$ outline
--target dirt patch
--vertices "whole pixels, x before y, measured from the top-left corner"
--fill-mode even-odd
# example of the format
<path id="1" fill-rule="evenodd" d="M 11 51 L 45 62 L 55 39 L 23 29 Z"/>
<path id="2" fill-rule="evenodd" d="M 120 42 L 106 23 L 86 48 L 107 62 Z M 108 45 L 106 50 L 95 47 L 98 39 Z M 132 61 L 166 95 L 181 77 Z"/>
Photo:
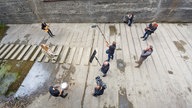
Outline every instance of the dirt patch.
<path id="1" fill-rule="evenodd" d="M 110 32 L 110 36 L 116 35 L 117 34 L 117 30 L 115 26 L 110 25 L 109 28 Z"/>
<path id="2" fill-rule="evenodd" d="M 178 41 L 183 45 L 186 45 L 186 42 L 182 40 Z"/>
<path id="3" fill-rule="evenodd" d="M 173 74 L 173 72 L 169 70 L 168 71 L 169 74 Z"/>
<path id="4" fill-rule="evenodd" d="M 191 90 L 188 86 L 188 91 L 191 92 Z"/>
<path id="5" fill-rule="evenodd" d="M 173 41 L 174 44 L 178 50 L 185 53 L 186 51 L 184 47 L 183 48 L 183 44 L 177 41 Z"/>
<path id="6" fill-rule="evenodd" d="M 117 59 L 116 64 L 117 62 L 117 67 L 121 72 L 125 72 L 126 63 L 121 59 Z"/>
<path id="7" fill-rule="evenodd" d="M 188 60 L 190 58 L 187 56 L 183 56 L 181 57 L 185 60 Z"/>
<path id="8" fill-rule="evenodd" d="M 120 89 L 118 93 L 119 101 L 119 108 L 133 108 L 133 104 L 129 101 L 127 97 L 126 90 L 125 88 L 121 88 L 120 86 Z"/>

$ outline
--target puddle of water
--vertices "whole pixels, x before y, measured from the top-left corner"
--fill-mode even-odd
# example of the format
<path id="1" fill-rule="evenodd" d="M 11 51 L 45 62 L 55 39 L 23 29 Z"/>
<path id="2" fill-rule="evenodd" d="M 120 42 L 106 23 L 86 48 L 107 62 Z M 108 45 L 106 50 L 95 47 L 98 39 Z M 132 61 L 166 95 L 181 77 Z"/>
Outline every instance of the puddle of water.
<path id="1" fill-rule="evenodd" d="M 129 101 L 127 97 L 126 90 L 125 88 L 120 88 L 118 95 L 119 99 L 119 108 L 133 108 L 133 104 Z"/>
<path id="2" fill-rule="evenodd" d="M 169 74 L 173 74 L 173 72 L 169 70 L 168 71 Z"/>
<path id="3" fill-rule="evenodd" d="M 16 91 L 19 87 L 23 81 L 25 77 L 28 73 L 30 69 L 33 64 L 33 62 L 25 61 L 19 62 L 15 60 L 10 60 L 6 61 L 3 65 L 1 62 L 1 68 L 0 73 L 4 73 L 4 77 L 2 78 L 0 78 L 1 79 L 0 81 L 1 85 L 0 83 L 0 88 L 7 91 L 4 91 L 3 95 L 8 95 L 9 97 L 9 94 Z M 6 84 L 6 86 L 3 86 L 3 84 Z"/>
<path id="4" fill-rule="evenodd" d="M 173 41 L 174 44 L 179 51 L 186 52 L 185 48 L 183 46 L 180 42 L 176 41 Z"/>
<path id="5" fill-rule="evenodd" d="M 126 63 L 122 60 L 121 59 L 117 59 L 116 64 L 117 62 L 117 67 L 121 72 L 125 72 Z"/>
<path id="6" fill-rule="evenodd" d="M 110 31 L 110 36 L 116 35 L 117 33 L 117 28 L 116 30 L 115 26 L 110 25 L 109 27 Z"/>

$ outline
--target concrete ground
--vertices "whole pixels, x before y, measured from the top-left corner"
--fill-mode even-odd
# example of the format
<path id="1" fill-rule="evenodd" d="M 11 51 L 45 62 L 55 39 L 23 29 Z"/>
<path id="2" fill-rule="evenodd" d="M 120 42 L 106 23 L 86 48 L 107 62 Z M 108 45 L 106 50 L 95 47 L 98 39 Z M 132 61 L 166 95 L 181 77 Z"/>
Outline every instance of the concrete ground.
<path id="1" fill-rule="evenodd" d="M 43 43 L 51 45 L 62 45 L 71 47 L 63 64 L 50 62 L 46 63 L 42 62 L 36 62 L 23 83 L 25 88 L 21 93 L 22 85 L 18 90 L 17 94 L 20 96 L 25 95 L 25 90 L 28 92 L 32 90 L 31 94 L 38 94 L 28 107 L 29 108 L 107 108 L 175 108 L 192 108 L 192 97 L 191 93 L 192 85 L 192 39 L 191 35 L 192 31 L 192 24 L 173 24 L 161 23 L 155 33 L 150 36 L 147 41 L 142 41 L 141 37 L 147 24 L 141 23 L 136 23 L 129 27 L 125 24 L 122 23 L 98 24 L 105 36 L 107 40 L 111 43 L 116 40 L 117 46 L 114 60 L 110 61 L 111 66 L 109 71 L 107 77 L 101 77 L 103 81 L 107 84 L 107 88 L 102 96 L 94 97 L 91 95 L 96 84 L 95 79 L 96 76 L 102 76 L 102 72 L 99 72 L 100 67 L 95 59 L 92 64 L 88 63 L 90 56 L 95 48 L 97 51 L 97 55 L 96 55 L 101 63 L 108 58 L 105 52 L 107 48 L 104 40 L 98 28 L 91 28 L 92 23 L 63 23 L 57 24 L 50 24 L 50 28 L 56 36 L 51 39 L 48 34 L 41 30 L 40 24 L 21 24 L 19 25 L 11 24 L 6 36 L 5 36 L 1 42 L 5 44 L 7 43 L 39 45 Z M 63 82 L 66 81 L 69 83 L 69 89 L 65 91 L 69 93 L 66 99 L 60 98 L 50 97 L 50 95 L 47 88 L 52 84 Z M 140 68 L 135 68 L 135 61 L 139 59 L 142 49 L 146 48 L 148 44 L 153 45 L 154 51 L 150 57 L 144 62 Z M 32 85 L 37 86 L 30 89 L 31 84 Z M 35 76 L 34 73 L 38 73 Z"/>

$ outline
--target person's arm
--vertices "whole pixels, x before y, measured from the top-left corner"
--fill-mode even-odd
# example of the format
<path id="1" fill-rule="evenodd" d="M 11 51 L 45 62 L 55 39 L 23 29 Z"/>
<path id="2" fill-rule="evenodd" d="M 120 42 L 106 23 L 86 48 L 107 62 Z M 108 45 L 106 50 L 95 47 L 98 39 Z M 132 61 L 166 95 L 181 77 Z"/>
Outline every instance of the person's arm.
<path id="1" fill-rule="evenodd" d="M 143 51 L 145 52 L 140 55 L 143 57 L 145 57 L 151 55 L 151 52 L 149 51 Z"/>

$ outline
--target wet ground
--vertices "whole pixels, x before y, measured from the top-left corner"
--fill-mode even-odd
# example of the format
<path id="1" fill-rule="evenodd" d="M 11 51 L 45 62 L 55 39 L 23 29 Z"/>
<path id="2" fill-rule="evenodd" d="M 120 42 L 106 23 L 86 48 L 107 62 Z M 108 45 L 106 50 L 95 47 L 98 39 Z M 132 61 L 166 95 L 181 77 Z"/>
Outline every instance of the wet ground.
<path id="1" fill-rule="evenodd" d="M 192 95 L 191 97 L 192 77 L 191 71 L 192 64 L 191 59 L 192 59 L 191 30 L 191 24 L 184 25 L 182 24 L 159 24 L 159 26 L 155 33 L 150 36 L 147 41 L 143 41 L 139 38 L 143 35 L 146 24 L 142 23 L 140 24 L 134 23 L 131 28 L 124 24 L 120 23 L 108 24 L 99 24 L 99 26 L 105 35 L 110 44 L 115 40 L 117 43 L 117 48 L 114 55 L 114 60 L 110 60 L 110 71 L 108 72 L 106 77 L 102 77 L 102 73 L 99 71 L 100 67 L 95 58 L 92 63 L 88 63 L 90 55 L 95 48 L 98 52 L 96 56 L 101 63 L 108 58 L 105 52 L 107 48 L 101 33 L 96 29 L 91 28 L 91 24 L 80 24 L 76 23 L 70 24 L 62 23 L 64 24 L 51 24 L 51 30 L 56 35 L 54 38 L 50 38 L 47 33 L 43 32 L 40 28 L 40 24 L 16 25 L 17 24 L 10 25 L 6 36 L 2 39 L 1 43 L 10 43 L 40 45 L 42 42 L 50 45 L 63 45 L 64 48 L 69 47 L 65 61 L 65 63 L 54 63 L 50 62 L 46 63 L 42 61 L 29 64 L 28 62 L 20 61 L 16 63 L 15 67 L 19 66 L 19 69 L 28 68 L 32 66 L 17 92 L 14 96 L 19 96 L 15 99 L 6 100 L 0 106 L 9 107 L 17 107 L 38 108 L 42 107 L 51 108 L 110 108 L 187 108 L 192 108 Z M 62 83 L 63 82 L 68 82 L 69 88 L 65 92 L 70 94 L 64 99 L 59 97 L 57 98 L 50 96 L 48 89 L 51 85 Z M 135 62 L 140 56 L 142 49 L 146 48 L 148 44 L 153 44 L 154 51 L 151 56 L 147 58 L 140 68 L 135 68 Z M 96 97 L 92 97 L 93 90 L 96 85 L 95 80 L 95 76 L 100 76 L 107 85 L 107 88 L 102 96 Z M 21 65 L 21 63 L 25 63 L 26 65 Z M 60 58 L 64 55 L 60 54 Z M 16 31 L 22 31 L 19 33 Z M 15 68 L 10 68 L 15 70 Z"/>

